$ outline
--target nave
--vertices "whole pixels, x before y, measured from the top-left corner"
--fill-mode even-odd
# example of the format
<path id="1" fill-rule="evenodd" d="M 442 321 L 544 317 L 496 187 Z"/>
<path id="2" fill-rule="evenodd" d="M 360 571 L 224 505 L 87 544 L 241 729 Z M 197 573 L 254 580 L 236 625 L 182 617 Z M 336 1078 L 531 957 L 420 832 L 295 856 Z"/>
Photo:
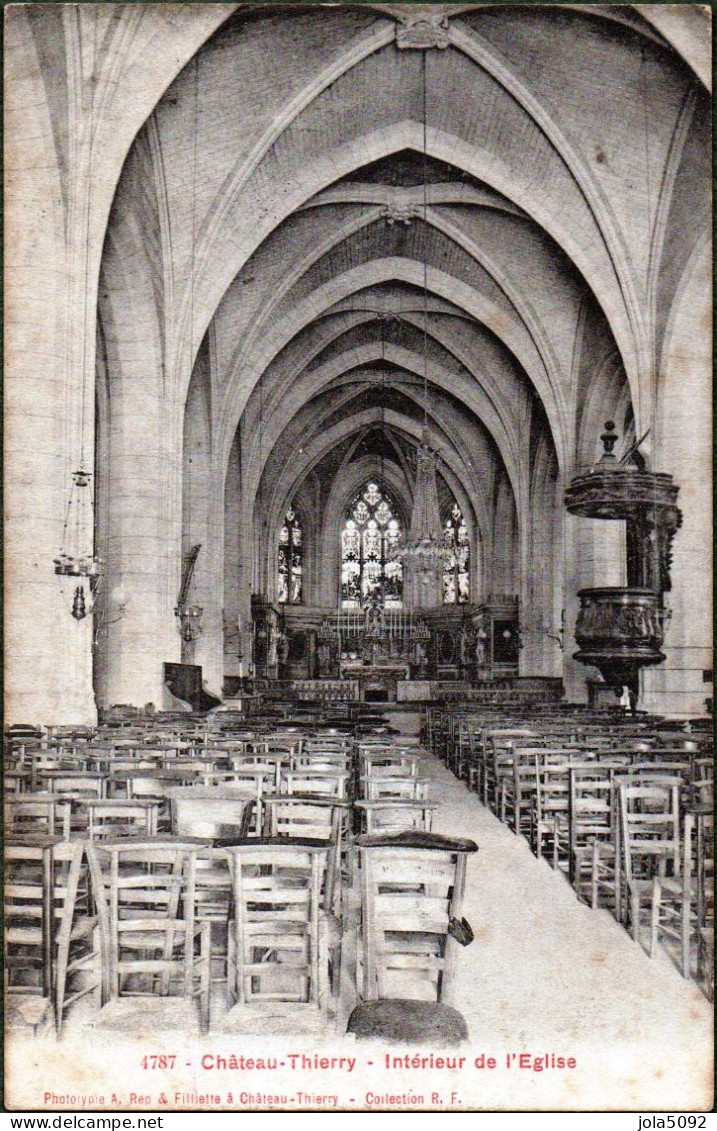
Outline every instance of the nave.
<path id="1" fill-rule="evenodd" d="M 308 1096 L 332 1087 L 337 1103 L 365 1105 L 368 1091 L 409 1096 L 402 1106 L 430 1106 L 434 1083 L 464 1104 L 688 1106 L 703 1103 L 712 971 L 712 386 L 711 27 L 705 5 L 367 3 L 10 4 L 6 13 L 7 230 L 5 684 L 6 974 L 18 1005 L 8 1017 L 10 1083 L 28 1106 L 87 1107 L 96 1087 L 109 1106 L 251 1106 L 256 1091 L 298 1096 L 296 1079 L 271 1069 L 201 1068 L 206 1053 L 358 1048 L 344 1032 L 373 1020 L 385 1034 L 395 999 L 421 1002 L 397 1010 L 400 1038 L 467 1034 L 474 1055 L 576 1055 L 576 1070 L 476 1069 L 461 1077 L 380 1073 L 361 1052 L 362 1075 L 301 1075 Z"/>
<path id="2" fill-rule="evenodd" d="M 656 1107 L 694 1110 L 710 1106 L 711 1007 L 697 983 L 682 978 L 672 955 L 661 948 L 651 959 L 605 907 L 594 909 L 577 899 L 563 872 L 532 854 L 528 838 L 515 835 L 436 755 L 417 745 L 418 715 L 407 711 L 367 721 L 354 745 L 383 752 L 394 784 L 401 781 L 400 758 L 435 805 L 431 828 L 436 835 L 473 841 L 479 850 L 467 856 L 466 892 L 459 913 L 471 926 L 474 940 L 459 950 L 451 1001 L 468 1024 L 470 1057 L 495 1057 L 497 1068 L 459 1079 L 461 1103 L 491 1109 L 510 1107 L 583 1109 Z M 175 1052 L 194 1066 L 202 1055 L 243 1051 L 257 1056 L 299 1048 L 309 1053 L 354 1053 L 361 1045 L 345 1033 L 347 1018 L 365 990 L 356 962 L 367 944 L 361 936 L 361 880 L 354 851 L 340 871 L 340 892 L 332 902 L 341 931 L 340 993 L 312 1007 L 288 1000 L 226 1008 L 225 983 L 212 987 L 210 1032 L 202 1036 L 196 1004 L 153 997 L 150 1002 L 112 1000 L 98 1012 L 97 991 L 78 1000 L 67 1012 L 60 1042 L 48 1023 L 22 1024 L 23 1012 L 8 1017 L 8 1081 L 19 1108 L 36 1106 L 42 1076 L 42 1096 L 67 1093 L 67 1065 L 76 1058 L 98 1087 L 117 1090 L 112 1077 L 119 1057 L 127 1067 L 126 1086 L 146 1086 L 147 1076 L 137 1066 L 148 1053 Z M 83 809 L 98 812 L 103 803 L 80 798 L 74 773 L 66 769 L 65 796 L 60 775 L 51 779 L 57 803 L 74 813 L 70 841 L 86 840 L 89 830 L 77 827 Z M 196 794 L 198 742 L 195 734 L 194 767 L 164 740 L 164 771 L 175 795 L 178 774 L 186 775 L 182 788 Z M 576 1058 L 576 1069 L 517 1070 L 502 1067 L 509 1053 Z M 181 1073 L 184 1095 L 205 1093 L 210 1078 L 194 1069 Z M 203 757 L 208 756 L 210 725 L 223 736 L 224 750 L 246 740 L 219 730 L 220 713 L 204 724 Z M 270 730 L 264 720 L 264 761 L 281 732 L 275 718 Z M 402 823 L 410 806 L 395 798 L 393 820 Z M 325 760 L 339 727 L 319 741 Z M 424 738 L 441 734 L 435 720 L 424 720 Z M 426 997 L 416 972 L 414 987 L 401 995 Z M 160 730 L 171 731 L 171 723 L 153 724 L 156 758 Z M 162 769 L 152 770 L 152 789 L 160 793 Z M 417 1087 L 417 1078 L 407 1071 L 403 1086 Z M 234 761 L 235 787 L 239 796 L 239 761 Z M 144 760 L 149 761 L 153 743 L 144 743 Z M 149 779 L 136 769 L 134 786 Z M 398 1089 L 395 1076 L 381 1086 Z M 17 794 L 14 808 L 22 807 L 23 792 Z M 254 732 L 262 729 L 262 719 L 254 719 Z M 493 723 L 510 721 L 507 711 Z M 43 764 L 38 775 L 54 773 Z M 685 744 L 700 747 L 696 736 Z"/>

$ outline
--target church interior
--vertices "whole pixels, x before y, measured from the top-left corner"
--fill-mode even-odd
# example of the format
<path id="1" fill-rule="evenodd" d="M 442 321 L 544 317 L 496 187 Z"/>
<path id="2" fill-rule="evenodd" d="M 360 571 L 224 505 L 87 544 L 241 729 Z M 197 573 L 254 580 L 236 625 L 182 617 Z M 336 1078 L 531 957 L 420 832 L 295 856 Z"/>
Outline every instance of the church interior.
<path id="1" fill-rule="evenodd" d="M 705 1095 L 712 991 L 711 79 L 709 13 L 698 5 L 363 4 L 50 4 L 6 8 L 5 682 L 6 986 L 19 1000 L 10 1064 L 35 1039 L 78 1041 L 140 984 L 149 999 L 183 996 L 211 1032 L 224 989 L 248 1033 L 289 1033 L 296 1002 L 339 1031 L 381 1039 L 396 1022 L 380 1005 L 403 1002 L 399 1031 L 408 1042 L 425 1001 L 440 1038 L 475 1041 L 490 1017 L 497 1043 L 525 1032 L 586 1047 L 592 1027 L 614 1061 L 628 1010 L 637 1030 L 625 1056 L 638 1064 L 659 1032 L 664 1106 L 699 1105 Z M 429 863 L 449 877 L 441 931 L 414 912 L 427 943 L 386 960 L 391 914 L 425 896 Z M 242 885 L 287 878 L 306 895 L 302 936 L 260 923 Z M 127 931 L 138 901 L 120 910 L 133 865 L 156 880 L 145 901 L 166 925 L 140 948 Z M 595 1105 L 619 1088 L 606 1063 L 592 1078 Z M 405 881 L 373 890 L 385 851 Z M 177 901 L 156 892 L 181 878 L 185 933 L 179 946 Z M 686 1067 L 685 1031 L 703 1051 Z M 19 1070 L 15 1094 L 33 1100 Z"/>

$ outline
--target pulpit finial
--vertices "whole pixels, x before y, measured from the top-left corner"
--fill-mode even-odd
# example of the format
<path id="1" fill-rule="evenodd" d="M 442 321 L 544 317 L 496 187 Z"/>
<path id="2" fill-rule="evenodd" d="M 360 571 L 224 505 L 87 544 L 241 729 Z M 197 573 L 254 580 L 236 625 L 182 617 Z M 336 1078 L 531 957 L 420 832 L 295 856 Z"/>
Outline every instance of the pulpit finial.
<path id="1" fill-rule="evenodd" d="M 599 462 L 600 466 L 611 465 L 617 466 L 617 460 L 613 450 L 618 438 L 614 422 L 609 420 L 605 423 L 604 427 L 605 431 L 601 434 L 600 438 L 603 444 L 604 452 Z"/>

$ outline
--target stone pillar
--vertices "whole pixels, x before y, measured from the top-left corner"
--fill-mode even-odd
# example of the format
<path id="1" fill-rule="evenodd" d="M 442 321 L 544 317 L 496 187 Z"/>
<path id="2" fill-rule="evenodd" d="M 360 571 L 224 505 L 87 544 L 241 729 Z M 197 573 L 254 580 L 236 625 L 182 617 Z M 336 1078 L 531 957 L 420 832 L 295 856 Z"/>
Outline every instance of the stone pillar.
<path id="1" fill-rule="evenodd" d="M 76 260 L 77 230 L 65 228 L 61 182 L 45 91 L 25 10 L 19 6 L 6 13 L 5 189 L 6 277 L 12 283 L 5 294 L 5 492 L 5 721 L 44 724 L 94 724 L 97 716 L 92 684 L 92 617 L 76 622 L 63 598 L 52 561 L 61 547 L 63 522 L 70 492 L 72 471 L 78 469 L 83 438 L 86 468 L 92 470 L 94 419 L 93 382 L 94 350 L 86 347 L 86 293 L 92 262 Z M 87 170 L 82 163 L 73 172 L 81 196 Z M 76 219 L 86 236 L 88 200 Z M 92 528 L 82 531 L 87 551 L 92 551 Z"/>
<path id="2" fill-rule="evenodd" d="M 679 297 L 669 325 L 659 382 L 657 432 L 654 458 L 655 470 L 671 474 L 680 489 L 678 503 L 684 519 L 673 540 L 672 591 L 664 596 L 673 613 L 664 640 L 665 664 L 642 672 L 641 704 L 646 710 L 688 716 L 705 714 L 705 700 L 712 695 L 712 682 L 705 674 L 712 671 L 712 491 L 712 418 L 709 405 L 712 377 L 711 336 L 711 273 L 709 244 L 689 263 L 677 292 Z"/>
<path id="3" fill-rule="evenodd" d="M 241 483 L 239 463 L 239 446 L 236 438 L 230 452 L 224 487 L 224 571 L 223 582 L 224 604 L 224 672 L 226 676 L 239 676 L 245 674 L 242 652 L 244 647 L 241 605 L 240 515 L 240 501 Z"/>
<path id="4" fill-rule="evenodd" d="M 140 707 L 152 702 L 159 710 L 163 705 L 163 663 L 181 661 L 181 642 L 178 619 L 174 613 L 181 575 L 181 516 L 182 446 L 181 415 L 155 396 L 147 396 L 156 379 L 148 344 L 138 334 L 135 347 L 126 341 L 122 365 L 127 373 L 113 385 L 110 442 L 110 484 L 108 566 L 110 586 L 122 588 L 126 602 L 124 617 L 109 627 L 106 658 L 109 704 L 129 704 Z"/>

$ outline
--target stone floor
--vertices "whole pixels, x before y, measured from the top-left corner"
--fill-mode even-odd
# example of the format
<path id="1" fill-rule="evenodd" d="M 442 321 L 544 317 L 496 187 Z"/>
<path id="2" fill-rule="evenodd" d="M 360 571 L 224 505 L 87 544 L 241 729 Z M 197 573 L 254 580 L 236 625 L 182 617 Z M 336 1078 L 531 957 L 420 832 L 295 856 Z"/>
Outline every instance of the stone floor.
<path id="1" fill-rule="evenodd" d="M 354 899 L 346 933 L 340 1002 L 336 1018 L 303 1008 L 225 1012 L 220 998 L 215 1002 L 211 1036 L 201 1038 L 187 1010 L 105 1010 L 99 1019 L 87 1002 L 78 1004 L 59 1045 L 48 1032 L 13 1026 L 6 1032 L 6 1102 L 18 1110 L 75 1110 L 64 1096 L 83 1104 L 100 1095 L 108 1106 L 135 1108 L 158 1105 L 158 1109 L 282 1107 L 324 1110 L 332 1104 L 350 1111 L 391 1109 L 432 1110 L 709 1110 L 712 1104 L 713 1031 L 711 1006 L 695 984 L 684 981 L 666 954 L 650 959 L 605 910 L 594 911 L 578 902 L 566 880 L 532 855 L 527 844 L 499 822 L 442 765 L 426 755 L 425 768 L 440 802 L 433 831 L 475 839 L 480 851 L 469 859 L 465 912 L 476 938 L 462 953 L 456 1003 L 467 1020 L 471 1043 L 460 1050 L 464 1063 L 411 1062 L 415 1050 L 368 1046 L 344 1035 L 346 1018 L 355 1000 L 356 917 Z M 158 1053 L 177 1056 L 172 1070 L 144 1070 L 141 1059 Z M 277 1059 L 277 1068 L 248 1066 L 246 1058 Z M 243 1067 L 217 1066 L 217 1057 L 233 1055 Z M 555 1067 L 558 1058 L 574 1058 L 575 1068 Z"/>

